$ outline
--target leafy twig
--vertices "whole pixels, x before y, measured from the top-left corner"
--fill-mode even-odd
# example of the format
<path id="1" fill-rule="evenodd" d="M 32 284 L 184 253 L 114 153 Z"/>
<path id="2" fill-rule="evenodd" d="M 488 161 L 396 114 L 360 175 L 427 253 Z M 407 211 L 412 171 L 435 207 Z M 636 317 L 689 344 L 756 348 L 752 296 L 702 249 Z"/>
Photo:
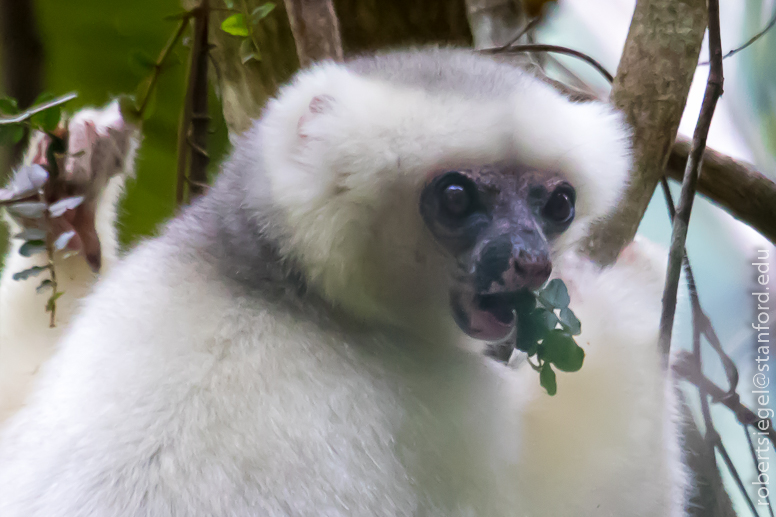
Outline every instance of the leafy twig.
<path id="1" fill-rule="evenodd" d="M 33 116 L 49 109 L 66 103 L 76 98 L 78 93 L 72 92 L 56 98 L 42 104 L 37 105 L 12 116 L 0 116 L 0 125 L 12 124 L 16 124 L 25 122 Z"/>

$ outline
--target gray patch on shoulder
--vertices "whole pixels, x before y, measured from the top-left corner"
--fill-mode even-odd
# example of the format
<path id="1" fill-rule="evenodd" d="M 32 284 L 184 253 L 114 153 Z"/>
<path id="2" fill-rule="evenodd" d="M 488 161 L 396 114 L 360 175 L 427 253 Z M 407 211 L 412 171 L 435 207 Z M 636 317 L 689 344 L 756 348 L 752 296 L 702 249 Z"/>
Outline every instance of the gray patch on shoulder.
<path id="1" fill-rule="evenodd" d="M 174 240 L 187 243 L 194 248 L 194 253 L 200 254 L 218 270 L 235 287 L 239 287 L 241 291 L 260 292 L 262 297 L 278 301 L 282 298 L 297 299 L 306 292 L 306 283 L 300 269 L 290 259 L 284 258 L 281 252 L 284 235 L 284 228 L 279 210 L 271 203 L 269 183 L 263 191 L 267 194 L 265 199 L 247 201 L 248 185 L 262 179 L 264 175 L 255 159 L 258 142 L 255 133 L 252 129 L 235 147 L 230 157 L 223 165 L 217 180 L 208 193 L 185 210 L 183 214 L 170 224 L 165 233 Z"/>

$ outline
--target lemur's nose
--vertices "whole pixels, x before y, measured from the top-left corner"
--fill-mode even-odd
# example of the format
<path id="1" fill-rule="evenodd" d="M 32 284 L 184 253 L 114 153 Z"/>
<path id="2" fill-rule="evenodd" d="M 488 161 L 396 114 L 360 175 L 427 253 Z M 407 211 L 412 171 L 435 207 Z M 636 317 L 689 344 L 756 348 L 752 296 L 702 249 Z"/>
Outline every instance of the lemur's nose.
<path id="1" fill-rule="evenodd" d="M 516 277 L 511 280 L 512 284 L 519 286 L 518 289 L 523 289 L 534 290 L 539 288 L 548 280 L 552 270 L 552 265 L 549 257 L 547 253 L 543 251 L 534 252 L 522 248 L 515 250 L 512 259 L 512 266 L 511 271 L 506 271 L 505 276 L 510 274 Z"/>
<path id="2" fill-rule="evenodd" d="M 552 266 L 548 248 L 545 242 L 538 233 L 532 234 L 526 232 L 519 235 L 511 233 L 502 235 L 491 240 L 479 253 L 477 259 L 477 289 L 480 294 L 489 294 L 537 289 L 547 281 L 552 271 Z"/>

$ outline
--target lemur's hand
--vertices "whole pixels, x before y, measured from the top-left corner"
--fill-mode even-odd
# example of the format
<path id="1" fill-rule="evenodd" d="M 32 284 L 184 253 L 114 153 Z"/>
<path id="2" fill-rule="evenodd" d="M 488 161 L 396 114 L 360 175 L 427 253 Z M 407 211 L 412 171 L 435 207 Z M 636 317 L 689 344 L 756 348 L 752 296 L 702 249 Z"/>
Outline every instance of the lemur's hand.
<path id="1" fill-rule="evenodd" d="M 63 210 L 52 211 L 50 221 L 54 239 L 58 242 L 67 241 L 63 246 L 72 251 L 81 251 L 93 270 L 99 270 L 101 263 L 101 250 L 95 224 L 96 211 L 100 198 L 110 179 L 131 170 L 138 130 L 123 119 L 116 101 L 101 109 L 84 109 L 74 114 L 67 124 L 67 128 L 58 130 L 67 143 L 67 152 L 58 162 L 60 174 L 55 183 L 47 186 L 46 193 L 49 204 L 68 198 L 82 199 L 79 205 Z M 36 132 L 32 137 L 29 151 L 24 163 L 29 164 L 19 169 L 7 189 L 0 191 L 0 198 L 12 195 L 17 198 L 29 191 L 31 196 L 35 197 L 46 181 L 47 150 L 52 140 L 47 134 Z M 25 230 L 48 230 L 39 217 L 27 217 L 17 211 L 8 210 L 14 218 Z"/>

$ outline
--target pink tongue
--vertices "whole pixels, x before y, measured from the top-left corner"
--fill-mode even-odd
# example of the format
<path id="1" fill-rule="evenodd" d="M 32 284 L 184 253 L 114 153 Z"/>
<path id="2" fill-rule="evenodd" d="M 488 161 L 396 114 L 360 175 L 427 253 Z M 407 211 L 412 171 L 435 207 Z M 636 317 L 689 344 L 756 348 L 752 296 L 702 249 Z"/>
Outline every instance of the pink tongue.
<path id="1" fill-rule="evenodd" d="M 469 318 L 469 323 L 470 327 L 468 334 L 474 338 L 486 341 L 496 341 L 505 338 L 510 332 L 515 322 L 505 323 L 496 318 L 493 314 L 487 311 L 482 310 L 469 306 L 467 311 Z"/>

